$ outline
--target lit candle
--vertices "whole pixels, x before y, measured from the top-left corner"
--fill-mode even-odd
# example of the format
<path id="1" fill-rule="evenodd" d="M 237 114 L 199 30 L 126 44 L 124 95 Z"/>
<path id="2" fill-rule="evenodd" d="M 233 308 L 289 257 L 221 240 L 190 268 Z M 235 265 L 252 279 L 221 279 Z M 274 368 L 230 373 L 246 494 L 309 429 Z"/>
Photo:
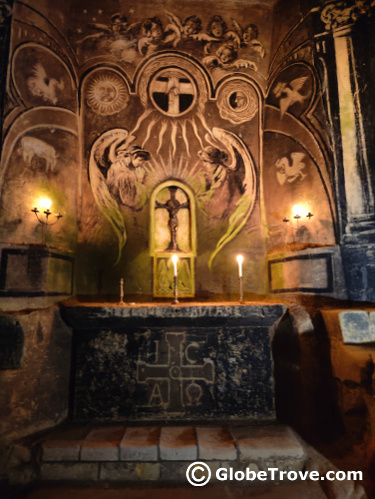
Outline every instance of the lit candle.
<path id="1" fill-rule="evenodd" d="M 177 277 L 177 267 L 178 257 L 175 253 L 174 255 L 173 253 L 172 260 L 174 267 L 174 276 Z"/>
<path id="2" fill-rule="evenodd" d="M 178 256 L 175 254 L 172 255 L 172 260 L 174 267 L 174 299 L 173 304 L 178 304 L 178 287 L 177 268 Z"/>
<path id="3" fill-rule="evenodd" d="M 239 277 L 242 278 L 242 269 L 243 257 L 242 255 L 238 255 L 237 257 L 238 267 Z"/>
<path id="4" fill-rule="evenodd" d="M 242 254 L 237 256 L 238 268 L 239 275 L 238 279 L 239 283 L 239 287 L 240 303 L 243 303 L 243 294 L 242 275 L 242 268 L 243 258 Z"/>

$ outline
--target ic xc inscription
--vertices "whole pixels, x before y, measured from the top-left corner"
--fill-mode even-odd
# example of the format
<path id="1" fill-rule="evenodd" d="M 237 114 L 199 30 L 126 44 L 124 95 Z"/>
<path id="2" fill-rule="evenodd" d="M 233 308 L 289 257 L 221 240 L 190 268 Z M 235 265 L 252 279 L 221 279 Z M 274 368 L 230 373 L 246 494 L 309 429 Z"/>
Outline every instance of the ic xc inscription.
<path id="1" fill-rule="evenodd" d="M 199 406 L 203 393 L 203 387 L 214 384 L 215 369 L 212 359 L 204 359 L 203 363 L 199 364 L 196 355 L 201 346 L 197 341 L 186 342 L 186 333 L 168 332 L 163 339 L 155 341 L 155 360 L 152 364 L 141 360 L 137 360 L 137 382 L 148 384 L 148 398 L 147 407 L 161 406 L 173 412 L 183 412 L 186 405 L 191 406 Z"/>

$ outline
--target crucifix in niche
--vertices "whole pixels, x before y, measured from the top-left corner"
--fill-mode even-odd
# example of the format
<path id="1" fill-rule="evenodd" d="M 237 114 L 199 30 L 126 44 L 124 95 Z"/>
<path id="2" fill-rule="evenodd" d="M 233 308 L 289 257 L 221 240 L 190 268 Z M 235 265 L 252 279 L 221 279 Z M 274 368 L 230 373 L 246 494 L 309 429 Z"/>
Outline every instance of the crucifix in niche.
<path id="1" fill-rule="evenodd" d="M 194 296 L 195 281 L 194 272 L 196 247 L 195 199 L 192 191 L 188 186 L 176 180 L 169 180 L 157 186 L 151 196 L 150 205 L 150 254 L 153 259 L 153 288 L 154 296 L 165 297 L 173 297 L 174 287 L 174 271 L 171 257 L 173 253 L 179 252 L 178 275 L 178 290 L 179 296 Z"/>
<path id="2" fill-rule="evenodd" d="M 170 198 L 164 203 L 160 203 L 157 199 L 155 205 L 155 209 L 166 209 L 168 213 L 169 217 L 168 224 L 170 232 L 170 241 L 168 247 L 164 250 L 169 251 L 181 251 L 178 245 L 177 240 L 177 232 L 179 223 L 178 218 L 178 212 L 182 209 L 189 209 L 189 200 L 183 203 L 181 203 L 176 197 L 178 187 L 174 186 L 168 187 L 170 194 Z"/>

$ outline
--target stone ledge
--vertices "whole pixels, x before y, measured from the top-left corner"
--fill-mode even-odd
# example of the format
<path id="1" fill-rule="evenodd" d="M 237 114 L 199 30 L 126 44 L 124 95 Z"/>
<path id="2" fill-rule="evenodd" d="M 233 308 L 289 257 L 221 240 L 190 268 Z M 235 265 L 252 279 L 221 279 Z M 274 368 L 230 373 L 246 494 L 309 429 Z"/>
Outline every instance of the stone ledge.
<path id="1" fill-rule="evenodd" d="M 240 460 L 247 460 L 256 461 L 280 459 L 300 459 L 304 457 L 304 452 L 303 448 L 290 429 L 285 426 L 259 426 L 257 427 L 246 427 L 232 428 L 230 431 L 238 447 Z"/>
<path id="2" fill-rule="evenodd" d="M 126 430 L 125 434 L 120 443 L 120 461 L 158 461 L 158 448 L 161 430 L 160 427 L 131 427 Z"/>
<path id="3" fill-rule="evenodd" d="M 141 463 L 192 462 L 199 459 L 212 464 L 215 468 L 216 463 L 240 463 L 245 464 L 254 463 L 262 470 L 267 463 L 291 463 L 296 465 L 304 459 L 305 455 L 303 447 L 290 429 L 282 425 L 228 427 L 220 426 L 169 426 L 165 427 L 151 426 L 139 426 L 135 427 L 111 426 L 92 428 L 77 428 L 57 431 L 41 442 L 43 463 L 61 463 L 62 465 L 93 462 L 102 463 L 126 463 L 118 468 L 128 471 L 134 463 L 141 469 Z M 109 473 L 116 475 L 118 469 L 114 465 L 102 468 L 101 474 Z M 124 465 L 129 462 L 129 467 Z"/>
<path id="4" fill-rule="evenodd" d="M 105 427 L 103 428 L 95 429 L 91 430 L 82 444 L 80 457 L 81 461 L 119 461 L 119 446 L 125 431 L 125 427 Z"/>
<path id="5" fill-rule="evenodd" d="M 233 460 L 237 459 L 237 449 L 229 430 L 225 428 L 205 427 L 197 427 L 198 450 L 199 458 L 207 461 L 216 460 Z"/>
<path id="6" fill-rule="evenodd" d="M 192 461 L 196 460 L 198 456 L 197 441 L 195 429 L 192 427 L 165 427 L 161 429 L 160 444 L 160 460 L 169 460 L 180 461 L 178 460 Z"/>

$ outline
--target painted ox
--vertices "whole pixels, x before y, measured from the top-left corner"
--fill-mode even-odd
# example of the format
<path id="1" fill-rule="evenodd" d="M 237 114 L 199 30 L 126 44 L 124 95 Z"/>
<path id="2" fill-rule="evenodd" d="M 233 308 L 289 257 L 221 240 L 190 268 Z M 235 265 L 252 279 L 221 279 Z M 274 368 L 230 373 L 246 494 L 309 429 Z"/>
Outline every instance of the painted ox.
<path id="1" fill-rule="evenodd" d="M 57 168 L 58 155 L 54 147 L 41 140 L 34 137 L 22 137 L 20 145 L 18 151 L 22 156 L 26 164 L 31 168 L 34 158 L 44 160 L 46 173 L 55 172 Z"/>

